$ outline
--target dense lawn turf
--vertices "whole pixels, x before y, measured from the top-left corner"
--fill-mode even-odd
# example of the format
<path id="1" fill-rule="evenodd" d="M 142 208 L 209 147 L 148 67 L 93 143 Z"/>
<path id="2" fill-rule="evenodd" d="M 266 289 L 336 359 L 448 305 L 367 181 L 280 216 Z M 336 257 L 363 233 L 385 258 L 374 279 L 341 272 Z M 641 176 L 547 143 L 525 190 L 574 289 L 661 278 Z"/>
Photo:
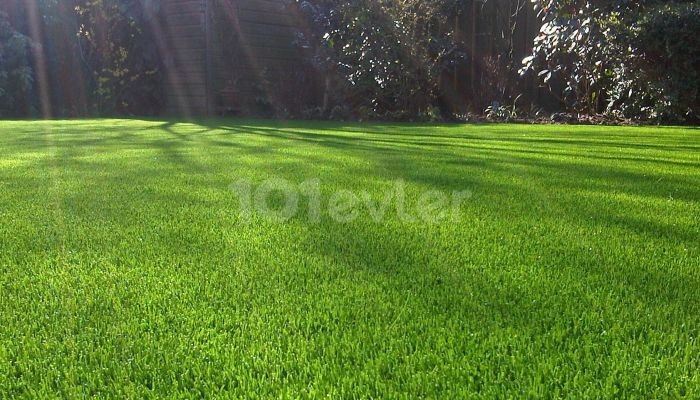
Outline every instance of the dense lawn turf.
<path id="1" fill-rule="evenodd" d="M 690 128 L 627 128 L 503 125 L 369 125 L 235 121 L 178 122 L 105 120 L 66 122 L 0 122 L 0 397 L 190 397 L 228 395 L 232 397 L 425 398 L 629 397 L 650 398 L 700 398 L 700 131 Z M 330 217 L 327 203 L 339 189 L 368 194 L 378 201 L 403 181 L 408 213 L 425 191 L 472 192 L 461 206 L 461 216 L 437 223 L 407 222 L 392 205 L 383 220 L 361 206 L 356 219 L 344 223 Z M 272 177 L 296 184 L 318 178 L 322 195 L 320 222 L 309 212 L 307 197 L 300 197 L 299 212 L 282 224 L 255 211 L 243 216 L 233 184 L 247 179 L 254 188 Z M 282 207 L 282 192 L 273 192 L 266 204 Z"/>

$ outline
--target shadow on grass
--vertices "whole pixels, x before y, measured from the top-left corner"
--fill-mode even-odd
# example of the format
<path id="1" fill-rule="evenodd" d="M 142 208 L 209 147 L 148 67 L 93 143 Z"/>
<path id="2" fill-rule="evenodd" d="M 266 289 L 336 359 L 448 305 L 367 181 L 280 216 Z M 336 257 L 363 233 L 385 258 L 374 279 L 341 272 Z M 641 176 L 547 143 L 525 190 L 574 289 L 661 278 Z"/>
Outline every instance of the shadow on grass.
<path id="1" fill-rule="evenodd" d="M 545 137 L 520 138 L 488 132 L 488 125 L 479 133 L 439 134 L 427 132 L 423 138 L 420 131 L 432 126 L 396 125 L 373 125 L 349 128 L 319 123 L 309 129 L 302 123 L 227 122 L 217 120 L 180 124 L 173 121 L 136 128 L 120 125 L 99 127 L 99 133 L 67 129 L 40 134 L 27 133 L 0 139 L 6 158 L 22 152 L 49 152 L 53 154 L 40 168 L 58 168 L 59 173 L 70 172 L 73 178 L 87 177 L 98 168 L 109 172 L 100 177 L 102 186 L 143 185 L 147 190 L 175 172 L 184 176 L 201 175 L 202 179 L 190 181 L 191 193 L 146 191 L 143 201 L 170 205 L 182 203 L 219 206 L 198 195 L 203 187 L 222 183 L 205 177 L 221 171 L 201 160 L 202 155 L 218 154 L 227 160 L 225 168 L 250 167 L 241 157 L 257 157 L 265 161 L 262 172 L 292 178 L 317 173 L 319 166 L 329 167 L 328 179 L 370 179 L 378 173 L 429 189 L 472 190 L 482 218 L 506 220 L 519 213 L 550 221 L 559 219 L 583 230 L 597 227 L 622 229 L 651 239 L 658 238 L 696 250 L 700 235 L 695 226 L 659 222 L 653 211 L 644 216 L 619 214 L 628 206 L 606 196 L 611 193 L 624 193 L 655 210 L 666 210 L 652 202 L 673 198 L 697 205 L 700 196 L 698 166 L 693 157 L 700 147 L 666 138 L 668 144 L 636 143 L 606 138 L 602 132 L 597 133 L 598 140 L 577 136 L 570 139 Z M 454 268 L 467 268 L 469 273 L 456 275 L 434 264 L 440 253 L 414 245 L 429 243 L 433 249 L 443 244 L 420 230 L 405 229 L 406 240 L 397 240 L 396 232 L 402 226 L 381 227 L 326 224 L 310 228 L 309 250 L 372 273 L 403 276 L 404 289 L 418 295 L 414 301 L 434 313 L 449 310 L 487 315 L 495 310 L 506 323 L 535 324 L 527 310 L 540 317 L 556 317 L 556 311 L 547 311 L 541 297 L 557 293 L 533 294 L 513 281 L 495 281 L 482 275 L 468 259 L 451 261 Z M 635 295 L 680 307 L 699 282 L 691 277 L 663 275 L 660 271 L 650 270 L 642 274 L 619 275 L 607 283 L 609 291 L 617 291 L 621 282 L 629 286 Z M 585 251 L 569 247 L 564 255 L 550 256 L 549 261 L 584 282 L 606 285 L 607 269 L 585 263 Z M 135 154 L 133 164 L 122 162 L 117 170 L 111 160 L 95 161 L 88 158 L 95 152 L 128 154 L 128 150 L 149 150 L 144 154 Z M 460 292 L 449 292 L 466 285 L 483 301 L 459 301 Z M 86 193 L 69 193 L 65 200 L 69 207 L 84 200 Z M 347 167 L 337 159 L 365 159 L 371 165 Z M 22 175 L 4 176 L 5 181 L 19 185 Z M 297 151 L 275 158 L 275 150 L 292 148 Z M 98 207 L 99 193 L 93 193 L 92 207 Z M 515 308 L 525 309 L 519 318 L 513 313 Z M 409 133 L 393 132 L 410 126 Z M 632 139 L 651 140 L 645 134 Z M 168 178 L 174 186 L 180 178 Z M 455 124 L 438 126 L 453 129 Z M 501 260 L 494 256 L 495 268 Z M 443 240 L 461 240 L 437 236 Z M 330 154 L 324 159 L 317 153 Z M 472 308 L 458 311 L 459 306 Z M 225 184 L 217 189 L 227 191 Z"/>

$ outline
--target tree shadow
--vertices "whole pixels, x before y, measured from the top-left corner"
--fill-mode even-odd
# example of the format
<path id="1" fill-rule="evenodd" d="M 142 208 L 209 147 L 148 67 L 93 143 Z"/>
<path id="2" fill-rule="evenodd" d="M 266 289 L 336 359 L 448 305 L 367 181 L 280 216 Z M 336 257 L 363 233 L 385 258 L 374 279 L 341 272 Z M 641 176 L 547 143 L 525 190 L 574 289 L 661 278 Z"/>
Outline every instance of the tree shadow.
<path id="1" fill-rule="evenodd" d="M 519 138 L 467 132 L 454 135 L 419 131 L 430 127 L 411 126 L 410 133 L 395 133 L 407 126 L 378 124 L 347 127 L 319 124 L 273 122 L 202 120 L 181 125 L 175 121 L 157 122 L 135 129 L 119 126 L 95 126 L 99 133 L 64 130 L 47 135 L 27 133 L 11 138 L 1 138 L 6 158 L 25 152 L 54 152 L 44 163 L 56 162 L 74 178 L 88 175 L 92 170 L 114 168 L 113 160 L 97 161 L 82 158 L 97 151 L 149 150 L 134 156 L 138 162 L 155 155 L 150 171 L 148 162 L 121 163 L 121 168 L 103 176 L 104 184 L 118 186 L 128 184 L 155 185 L 159 177 L 175 171 L 185 177 L 200 175 L 202 179 L 191 181 L 191 193 L 149 192 L 146 200 L 158 204 L 196 203 L 204 207 L 218 207 L 199 192 L 208 185 L 207 175 L 216 172 L 201 156 L 217 155 L 227 159 L 226 167 L 256 169 L 258 174 L 300 179 L 316 167 L 327 167 L 324 177 L 354 184 L 382 175 L 384 179 L 401 179 L 421 190 L 472 190 L 478 217 L 491 222 L 508 220 L 512 213 L 524 212 L 553 224 L 558 220 L 585 231 L 597 227 L 622 229 L 645 237 L 686 245 L 695 252 L 700 236 L 696 225 L 673 226 L 656 220 L 655 212 L 679 208 L 664 208 L 652 203 L 674 193 L 675 198 L 697 206 L 700 196 L 700 181 L 692 156 L 700 147 L 671 141 L 667 144 L 631 143 L 621 140 L 595 139 Z M 505 274 L 484 275 L 482 265 L 475 265 L 468 259 L 442 259 L 439 249 L 452 240 L 470 254 L 469 244 L 440 233 L 440 228 L 407 227 L 400 224 L 385 225 L 330 223 L 307 227 L 310 237 L 299 246 L 351 268 L 396 278 L 394 288 L 414 293 L 409 304 L 429 313 L 459 312 L 462 316 L 477 315 L 471 321 L 481 321 L 496 312 L 495 323 L 532 328 L 541 322 L 529 316 L 552 315 L 552 303 L 541 302 L 550 289 L 558 287 L 556 271 L 550 271 L 540 294 L 510 280 L 495 280 Z M 605 283 L 606 270 L 595 270 L 584 262 L 586 252 L 570 247 L 562 254 L 549 256 L 547 262 L 577 278 L 616 291 L 623 282 L 650 307 L 657 301 L 680 308 L 698 285 L 696 277 L 649 270 L 639 275 L 620 275 Z M 612 191 L 625 194 L 649 205 L 652 211 L 644 216 L 615 213 L 628 207 L 613 199 L 606 203 L 599 198 Z M 494 257 L 483 256 L 479 259 L 497 269 L 503 262 L 493 245 Z M 85 193 L 69 193 L 64 201 L 78 205 Z M 606 149 L 624 150 L 617 156 L 599 154 Z M 254 166 L 244 157 L 253 157 L 261 161 Z M 345 163 L 347 159 L 367 161 L 363 164 Z M 3 176 L 17 183 L 23 176 Z M 294 150 L 277 157 L 277 149 Z M 34 164 L 34 168 L 47 168 L 47 164 Z M 531 262 L 521 258 L 514 264 Z M 514 228 L 510 233 L 525 234 Z M 440 128 L 455 128 L 451 123 Z M 654 166 L 664 167 L 655 173 Z M 678 152 L 690 154 L 680 158 Z"/>

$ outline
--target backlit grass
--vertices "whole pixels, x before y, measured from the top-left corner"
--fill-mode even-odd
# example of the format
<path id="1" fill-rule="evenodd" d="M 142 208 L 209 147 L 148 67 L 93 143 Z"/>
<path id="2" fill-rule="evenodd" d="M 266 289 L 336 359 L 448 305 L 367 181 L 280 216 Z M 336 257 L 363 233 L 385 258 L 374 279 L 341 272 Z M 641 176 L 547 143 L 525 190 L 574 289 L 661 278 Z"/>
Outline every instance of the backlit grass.
<path id="1" fill-rule="evenodd" d="M 507 125 L 366 125 L 215 120 L 186 123 L 157 121 L 97 120 L 65 122 L 0 122 L 0 397 L 95 397 L 408 398 L 558 398 L 670 398 L 700 398 L 700 133 L 694 128 L 625 128 Z M 459 219 L 430 224 L 402 222 L 394 206 L 380 222 L 362 208 L 353 222 L 338 222 L 328 215 L 327 199 L 339 190 L 365 192 L 378 200 L 398 181 L 403 181 L 409 207 L 426 191 L 470 191 L 473 195 L 462 203 Z M 320 223 L 312 222 L 303 196 L 297 214 L 284 224 L 253 214 L 243 221 L 237 195 L 229 187 L 242 179 L 258 184 L 273 177 L 297 184 L 318 178 L 323 200 Z"/>

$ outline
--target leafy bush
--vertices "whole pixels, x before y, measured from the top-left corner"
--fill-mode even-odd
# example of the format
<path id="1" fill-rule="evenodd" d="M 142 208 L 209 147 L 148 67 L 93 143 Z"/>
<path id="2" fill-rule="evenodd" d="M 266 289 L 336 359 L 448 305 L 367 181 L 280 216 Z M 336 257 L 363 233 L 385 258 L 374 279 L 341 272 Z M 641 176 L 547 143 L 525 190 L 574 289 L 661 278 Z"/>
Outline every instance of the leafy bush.
<path id="1" fill-rule="evenodd" d="M 92 86 L 96 114 L 140 115 L 157 113 L 162 105 L 161 81 L 160 75 L 161 61 L 156 42 L 150 27 L 155 14 L 149 3 L 138 0 L 82 0 L 75 7 L 80 27 L 78 33 L 81 43 L 80 52 L 87 65 L 88 75 L 92 77 Z"/>
<path id="2" fill-rule="evenodd" d="M 72 117 L 90 115 L 141 115 L 159 113 L 162 102 L 162 86 L 161 61 L 153 31 L 159 2 L 155 0 L 35 0 L 31 2 L 0 2 L 0 11 L 8 12 L 11 17 L 0 16 L 0 114 L 20 116 L 35 115 L 40 107 L 36 88 L 41 84 L 43 109 L 58 117 Z M 40 81 L 34 72 L 44 69 L 47 73 Z M 42 69 L 34 67 L 35 62 L 42 62 Z M 35 54 L 41 54 L 40 59 L 35 59 Z"/>
<path id="3" fill-rule="evenodd" d="M 608 39 L 605 24 L 610 13 L 616 8 L 613 1 L 563 0 L 533 0 L 534 6 L 543 20 L 539 35 L 534 39 L 533 54 L 523 60 L 522 75 L 532 70 L 546 84 L 550 87 L 565 108 L 584 113 L 597 113 L 603 106 L 606 87 L 610 86 L 610 71 L 617 63 L 616 54 Z"/>
<path id="4" fill-rule="evenodd" d="M 31 111 L 32 106 L 30 102 L 33 85 L 33 75 L 30 58 L 30 50 L 31 42 L 29 38 L 16 31 L 9 23 L 7 15 L 0 11 L 0 117 L 16 117 L 25 115 Z"/>
<path id="5" fill-rule="evenodd" d="M 645 118 L 673 122 L 678 121 L 697 122 L 700 114 L 700 5 L 696 2 L 689 4 L 673 4 L 656 7 L 645 13 L 631 29 L 628 49 L 631 49 L 624 64 L 630 66 L 623 70 L 616 82 L 616 89 L 611 97 L 611 103 L 613 110 L 617 104 L 622 111 L 627 116 L 639 115 Z"/>
<path id="6" fill-rule="evenodd" d="M 300 40 L 311 52 L 310 59 L 316 68 L 325 78 L 321 108 L 323 113 L 350 108 L 356 118 L 413 119 L 434 118 L 440 90 L 440 75 L 466 59 L 451 31 L 440 28 L 440 21 L 458 12 L 463 2 L 452 0 L 367 0 L 353 1 L 327 0 L 302 0 L 299 5 L 309 22 L 310 29 L 300 34 Z"/>
<path id="7" fill-rule="evenodd" d="M 698 33 L 700 26 L 697 1 L 667 1 L 651 0 L 634 2 L 623 0 L 533 0 L 542 18 L 542 27 L 535 41 L 532 55 L 523 60 L 522 74 L 533 71 L 557 95 L 565 109 L 586 114 L 605 112 L 631 118 L 642 119 L 691 121 L 697 118 L 698 106 Z"/>

